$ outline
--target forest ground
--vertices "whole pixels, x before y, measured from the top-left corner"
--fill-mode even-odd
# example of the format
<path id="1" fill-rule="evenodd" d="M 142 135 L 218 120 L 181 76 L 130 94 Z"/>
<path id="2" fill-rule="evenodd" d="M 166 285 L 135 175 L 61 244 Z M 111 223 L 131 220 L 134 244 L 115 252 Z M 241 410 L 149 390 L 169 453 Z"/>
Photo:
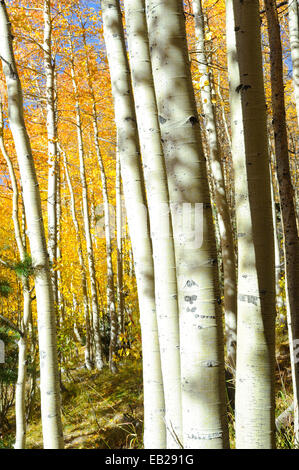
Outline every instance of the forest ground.
<path id="1" fill-rule="evenodd" d="M 62 374 L 63 383 L 62 400 L 62 418 L 64 431 L 65 449 L 80 449 L 99 448 L 103 449 L 130 448 L 142 448 L 143 417 L 142 374 L 141 361 L 130 360 L 120 366 L 118 374 L 112 374 L 107 367 L 98 372 L 85 370 L 81 361 L 75 367 Z M 42 433 L 40 415 L 37 398 L 33 416 L 27 430 L 26 448 L 42 449 Z M 10 435 L 5 446 L 12 447 L 14 435 Z M 13 426 L 13 415 L 11 419 Z"/>
<path id="2" fill-rule="evenodd" d="M 62 414 L 65 444 L 65 449 L 93 449 L 142 448 L 143 420 L 142 366 L 141 360 L 126 359 L 120 366 L 117 374 L 112 374 L 107 367 L 98 372 L 86 370 L 83 366 L 83 349 L 79 355 L 79 361 L 74 362 L 73 367 L 62 373 L 63 388 L 62 393 Z M 282 334 L 279 339 L 279 347 L 276 352 L 276 416 L 283 412 L 292 402 L 291 386 L 291 372 L 289 362 L 288 344 Z M 27 448 L 38 449 L 42 448 L 42 432 L 38 396 L 31 421 L 27 429 Z M 277 448 L 294 448 L 292 426 L 277 434 Z M 1 442 L 1 447 L 13 447 L 14 437 L 14 414 L 12 409 L 10 414 L 11 432 L 7 434 L 7 438 Z M 232 446 L 234 445 L 233 411 L 230 407 L 228 415 Z"/>

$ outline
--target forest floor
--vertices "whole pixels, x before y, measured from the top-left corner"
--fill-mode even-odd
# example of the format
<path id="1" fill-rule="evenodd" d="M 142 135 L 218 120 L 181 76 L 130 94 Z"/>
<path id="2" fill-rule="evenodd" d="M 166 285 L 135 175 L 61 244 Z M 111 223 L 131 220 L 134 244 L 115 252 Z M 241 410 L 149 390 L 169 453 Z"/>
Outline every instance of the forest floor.
<path id="1" fill-rule="evenodd" d="M 141 360 L 126 359 L 120 366 L 117 374 L 112 374 L 106 366 L 101 372 L 87 371 L 80 362 L 62 374 L 63 387 L 62 396 L 62 414 L 65 445 L 65 449 L 97 449 L 142 448 L 143 420 L 142 365 Z M 276 351 L 276 418 L 292 403 L 291 380 L 288 343 L 283 336 Z M 42 449 L 42 435 L 39 400 L 36 396 L 36 403 L 31 421 L 27 429 L 27 448 Z M 276 444 L 278 448 L 290 449 L 294 447 L 293 426 L 288 426 L 283 432 L 277 433 Z M 228 413 L 231 448 L 234 448 L 233 410 L 229 408 Z M 14 440 L 14 421 L 13 410 L 11 410 L 11 432 L 4 447 L 12 447 Z"/>
<path id="2" fill-rule="evenodd" d="M 142 447 L 143 416 L 142 375 L 141 361 L 128 361 L 120 366 L 118 374 L 111 374 L 108 368 L 98 372 L 94 372 L 83 369 L 71 370 L 63 375 L 63 384 L 66 390 L 62 392 L 62 414 L 65 444 L 65 448 L 80 449 L 99 448 L 97 449 L 136 448 Z M 36 409 L 33 419 L 27 430 L 27 448 L 42 448 L 42 434 L 40 416 Z"/>

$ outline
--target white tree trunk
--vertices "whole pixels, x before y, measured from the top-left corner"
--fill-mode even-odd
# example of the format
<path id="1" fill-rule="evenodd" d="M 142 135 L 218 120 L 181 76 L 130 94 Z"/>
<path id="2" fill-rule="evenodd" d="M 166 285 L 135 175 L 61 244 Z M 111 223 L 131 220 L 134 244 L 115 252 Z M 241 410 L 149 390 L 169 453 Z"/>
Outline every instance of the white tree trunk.
<path id="1" fill-rule="evenodd" d="M 228 447 L 228 436 L 225 412 L 224 355 L 222 324 L 215 237 L 205 160 L 203 153 L 197 112 L 189 64 L 182 2 L 172 0 L 162 3 L 158 0 L 147 0 L 146 4 L 152 65 L 161 132 L 166 162 L 170 200 L 173 207 L 172 213 L 176 258 L 180 321 L 180 335 L 183 419 L 183 448 L 219 448 Z M 184 211 L 191 214 L 188 226 L 184 218 Z"/>
<path id="2" fill-rule="evenodd" d="M 26 428 L 25 405 L 25 394 L 27 365 L 27 332 L 28 324 L 31 314 L 31 302 L 29 286 L 29 280 L 24 276 L 22 276 L 23 298 L 23 312 L 20 329 L 22 334 L 18 342 L 18 373 L 16 385 L 15 400 L 16 434 L 14 449 L 24 449 L 26 441 Z M 25 261 L 26 257 L 26 248 L 23 241 L 20 227 L 18 206 L 19 202 L 19 193 L 18 186 L 12 162 L 5 148 L 3 133 L 4 125 L 2 107 L 2 103 L 0 100 L 0 148 L 8 167 L 13 193 L 13 207 L 12 216 L 14 227 L 15 238 L 17 245 L 19 254 L 21 261 Z"/>
<path id="3" fill-rule="evenodd" d="M 277 217 L 276 213 L 275 190 L 275 169 L 272 173 L 271 162 L 270 164 L 271 186 L 271 197 L 272 209 L 274 241 L 275 261 L 275 281 L 276 303 L 278 308 L 282 308 L 284 303 L 282 296 L 282 290 L 280 284 L 281 277 L 282 271 L 282 266 L 280 256 L 280 243 L 278 235 Z M 269 144 L 269 151 L 272 161 L 272 150 Z M 273 161 L 275 158 L 273 155 Z"/>
<path id="4" fill-rule="evenodd" d="M 263 85 L 262 63 L 260 37 L 259 4 L 258 0 L 227 0 L 227 41 L 233 160 L 235 176 L 236 211 L 238 241 L 238 312 L 237 345 L 236 400 L 236 448 L 272 448 L 275 444 L 274 402 L 275 306 L 274 249 L 266 117 L 266 109 Z"/>
<path id="5" fill-rule="evenodd" d="M 116 178 L 115 182 L 116 200 L 116 228 L 117 250 L 117 301 L 118 319 L 119 331 L 123 334 L 125 330 L 124 319 L 124 314 L 125 310 L 124 308 L 123 281 L 123 245 L 122 241 L 123 231 L 122 197 L 121 186 L 121 175 L 120 160 L 117 152 L 116 161 Z"/>
<path id="6" fill-rule="evenodd" d="M 92 312 L 93 330 L 95 350 L 95 364 L 97 369 L 100 370 L 103 368 L 103 356 L 99 324 L 99 310 L 94 259 L 94 253 L 90 227 L 90 220 L 88 198 L 88 191 L 86 179 L 85 162 L 84 148 L 82 130 L 81 114 L 79 102 L 78 90 L 75 73 L 73 45 L 70 40 L 71 56 L 71 71 L 72 81 L 75 98 L 76 120 L 78 147 L 80 166 L 80 175 L 82 190 L 82 202 L 83 208 L 84 230 L 85 236 L 89 270 L 91 301 Z"/>
<path id="7" fill-rule="evenodd" d="M 54 83 L 54 89 L 55 95 L 54 99 L 55 121 L 55 126 L 57 137 L 56 149 L 57 151 L 57 174 L 56 197 L 56 212 L 57 234 L 57 238 L 55 258 L 56 260 L 60 260 L 62 255 L 61 252 L 61 215 L 62 211 L 61 204 L 61 173 L 60 154 L 58 146 L 58 102 L 57 79 L 57 74 L 55 70 Z M 61 285 L 62 281 L 61 270 L 56 268 L 57 282 L 57 319 L 58 325 L 64 321 L 65 312 L 65 308 L 64 299 L 61 290 Z"/>
<path id="8" fill-rule="evenodd" d="M 74 226 L 78 249 L 78 254 L 80 269 L 80 273 L 82 292 L 85 323 L 86 338 L 85 349 L 85 365 L 88 370 L 92 370 L 92 365 L 90 355 L 91 346 L 90 341 L 90 322 L 89 318 L 88 297 L 88 293 L 86 273 L 86 269 L 84 261 L 79 225 L 77 217 L 75 201 L 74 193 L 72 184 L 68 168 L 68 164 L 66 154 L 61 148 L 61 151 L 63 158 L 65 174 L 71 199 L 70 203 L 71 211 L 72 218 Z"/>
<path id="9" fill-rule="evenodd" d="M 0 5 L 0 29 L 2 37 L 2 47 L 1 56 L 4 73 L 6 78 L 8 93 L 9 120 L 15 144 L 21 177 L 25 210 L 28 229 L 28 235 L 34 272 L 38 319 L 40 362 L 40 379 L 42 420 L 44 448 L 63 448 L 63 438 L 60 411 L 60 401 L 55 322 L 55 315 L 53 293 L 51 283 L 49 263 L 42 217 L 41 202 L 30 143 L 24 120 L 23 109 L 23 101 L 21 85 L 17 72 L 12 45 L 12 38 L 9 21 L 4 1 Z"/>
<path id="10" fill-rule="evenodd" d="M 57 165 L 57 184 L 56 207 L 57 232 L 57 242 L 56 249 L 55 258 L 58 262 L 62 257 L 61 250 L 61 192 L 61 172 L 60 161 L 59 161 Z M 64 309 L 64 299 L 62 294 L 61 289 L 62 278 L 60 269 L 56 269 L 57 279 L 57 325 L 63 323 L 65 314 Z M 58 155 L 60 160 L 60 154 L 57 150 Z"/>
<path id="11" fill-rule="evenodd" d="M 200 75 L 200 93 L 210 157 L 210 168 L 214 185 L 214 191 L 220 237 L 224 278 L 224 301 L 226 344 L 227 359 L 229 365 L 233 372 L 235 371 L 236 361 L 237 317 L 237 291 L 236 264 L 233 235 L 229 208 L 227 200 L 223 168 L 221 160 L 221 153 L 215 113 L 212 101 L 212 96 L 211 71 L 209 70 L 205 42 L 205 35 L 204 14 L 201 0 L 193 0 L 193 13 L 195 17 L 195 32 L 197 41 L 196 46 L 197 52 L 198 68 Z"/>
<path id="12" fill-rule="evenodd" d="M 109 198 L 108 199 L 107 181 L 104 165 L 100 149 L 98 125 L 97 122 L 97 115 L 96 102 L 91 75 L 87 48 L 86 45 L 85 32 L 84 30 L 83 39 L 85 49 L 87 73 L 88 84 L 92 102 L 92 117 L 94 136 L 94 143 L 100 171 L 102 188 L 102 193 L 104 209 L 104 223 L 105 231 L 106 251 L 107 273 L 107 307 L 110 317 L 111 332 L 110 333 L 109 358 L 109 365 L 111 372 L 116 373 L 117 369 L 114 357 L 116 350 L 118 331 L 118 325 L 115 301 L 114 278 L 112 259 L 111 234 L 110 223 Z"/>
<path id="13" fill-rule="evenodd" d="M 134 258 L 135 270 L 138 292 L 142 336 L 144 401 L 144 447 L 149 448 L 166 448 L 164 418 L 165 410 L 159 344 L 157 326 L 155 299 L 154 271 L 147 210 L 140 158 L 138 137 L 133 98 L 131 90 L 130 76 L 126 52 L 119 2 L 115 0 L 102 0 L 102 9 L 104 34 L 111 79 L 113 97 L 118 140 L 117 149 L 121 164 L 121 169 L 126 208 Z"/>
<path id="14" fill-rule="evenodd" d="M 44 18 L 44 40 L 43 44 L 45 77 L 46 81 L 45 87 L 46 101 L 46 120 L 48 144 L 48 163 L 49 167 L 48 174 L 48 194 L 47 198 L 48 220 L 48 251 L 51 268 L 56 259 L 57 239 L 57 213 L 56 209 L 57 197 L 57 135 L 55 115 L 55 103 L 54 96 L 55 92 L 54 79 L 54 65 L 52 55 L 52 29 L 51 6 L 49 0 L 44 0 L 43 12 Z M 51 276 L 53 289 L 55 308 L 57 308 L 57 272 L 52 267 L 51 272 Z"/>
<path id="15" fill-rule="evenodd" d="M 28 324 L 31 314 L 31 300 L 28 279 L 23 279 L 23 316 L 21 320 L 21 330 L 23 333 L 18 342 L 18 373 L 16 385 L 15 400 L 16 430 L 16 435 L 14 449 L 24 449 L 26 445 L 26 413 L 25 398 L 26 388 L 27 366 L 27 334 Z"/>
<path id="16" fill-rule="evenodd" d="M 167 448 L 179 448 L 182 441 L 182 419 L 181 400 L 179 320 L 178 309 L 175 257 L 166 170 L 161 140 L 157 108 L 150 59 L 144 0 L 128 0 L 124 2 L 125 9 L 130 63 L 137 120 L 142 155 L 142 159 L 150 221 L 155 277 L 156 310 L 157 314 L 160 349 L 166 411 L 165 417 L 167 432 Z"/>

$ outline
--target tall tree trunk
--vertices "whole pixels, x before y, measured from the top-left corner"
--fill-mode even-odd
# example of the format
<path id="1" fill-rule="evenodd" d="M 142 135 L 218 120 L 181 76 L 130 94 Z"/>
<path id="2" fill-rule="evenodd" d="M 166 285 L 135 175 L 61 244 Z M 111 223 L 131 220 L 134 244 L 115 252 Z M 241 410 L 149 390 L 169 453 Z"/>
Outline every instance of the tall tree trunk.
<path id="1" fill-rule="evenodd" d="M 263 81 L 259 9 L 259 0 L 227 0 L 227 43 L 230 99 L 231 111 L 232 148 L 235 177 L 236 213 L 238 240 L 238 311 L 237 344 L 236 399 L 236 448 L 271 448 L 275 446 L 274 399 L 275 318 L 274 246 L 266 117 L 266 110 Z"/>
<path id="2" fill-rule="evenodd" d="M 17 449 L 24 449 L 26 445 L 26 406 L 25 402 L 26 390 L 27 366 L 27 347 L 28 343 L 27 336 L 28 323 L 31 315 L 31 299 L 28 278 L 27 280 L 24 276 L 22 280 L 23 286 L 23 316 L 21 320 L 21 330 L 23 333 L 18 342 L 18 373 L 16 385 L 15 400 L 16 430 L 16 436 L 14 448 Z"/>
<path id="3" fill-rule="evenodd" d="M 165 410 L 159 344 L 156 315 L 154 273 L 149 225 L 139 149 L 138 135 L 130 79 L 120 8 L 118 0 L 102 0 L 102 10 L 105 41 L 110 72 L 118 140 L 117 149 L 120 160 L 126 208 L 134 258 L 140 313 L 140 319 L 142 335 L 144 404 L 144 448 L 166 448 L 164 418 Z"/>
<path id="4" fill-rule="evenodd" d="M 276 209 L 275 194 L 275 188 L 277 188 L 276 173 L 275 167 L 272 169 L 272 165 L 275 166 L 275 156 L 272 151 L 271 139 L 269 137 L 268 141 L 268 145 L 270 157 L 271 192 L 272 211 L 273 223 L 274 239 L 275 261 L 275 286 L 276 300 L 276 304 L 278 308 L 282 308 L 284 304 L 284 301 L 282 296 L 283 292 L 280 284 L 282 272 L 283 272 L 280 254 L 280 243 L 278 229 Z"/>
<path id="5" fill-rule="evenodd" d="M 234 242 L 229 207 L 227 201 L 224 174 L 221 159 L 221 153 L 217 128 L 215 112 L 212 101 L 211 71 L 209 70 L 205 42 L 205 27 L 204 14 L 201 0 L 193 0 L 193 11 L 195 19 L 195 31 L 197 42 L 196 47 L 197 51 L 198 68 L 200 75 L 200 93 L 210 157 L 210 167 L 213 181 L 216 207 L 219 227 L 224 279 L 224 304 L 227 358 L 230 368 L 235 372 L 236 360 L 237 320 L 237 293 L 236 262 L 234 248 Z"/>
<path id="6" fill-rule="evenodd" d="M 7 85 L 8 95 L 9 120 L 15 144 L 21 177 L 23 194 L 34 275 L 37 304 L 39 337 L 41 406 L 44 448 L 63 448 L 63 439 L 60 409 L 60 401 L 55 323 L 55 314 L 53 294 L 51 283 L 50 270 L 43 223 L 40 196 L 31 147 L 24 120 L 22 89 L 18 75 L 12 47 L 12 37 L 8 15 L 4 0 L 0 4 L 0 29 L 3 33 L 1 58 Z"/>
<path id="7" fill-rule="evenodd" d="M 48 174 L 48 195 L 47 199 L 48 217 L 48 251 L 51 268 L 51 275 L 53 290 L 55 307 L 57 310 L 57 271 L 52 267 L 56 259 L 57 239 L 57 211 L 56 211 L 57 197 L 57 134 L 55 114 L 55 105 L 54 64 L 52 56 L 52 24 L 50 0 L 44 0 L 43 12 L 44 18 L 44 40 L 43 44 L 45 77 L 46 105 L 47 135 L 48 141 L 48 163 L 49 167 Z"/>
<path id="8" fill-rule="evenodd" d="M 110 221 L 109 200 L 108 196 L 107 181 L 104 165 L 100 149 L 98 125 L 97 122 L 97 112 L 95 95 L 90 70 L 89 60 L 85 36 L 85 32 L 83 29 L 83 40 L 85 49 L 87 72 L 88 85 L 92 103 L 92 117 L 94 136 L 94 143 L 100 171 L 102 188 L 102 193 L 104 209 L 104 221 L 105 231 L 106 251 L 107 273 L 107 306 L 110 317 L 110 323 L 111 327 L 110 334 L 109 357 L 109 365 L 111 372 L 116 373 L 117 369 L 114 357 L 116 353 L 116 349 L 118 332 L 118 325 L 115 301 L 114 278 L 112 259 L 111 234 Z"/>
<path id="9" fill-rule="evenodd" d="M 289 27 L 289 31 L 291 51 L 293 80 L 295 97 L 297 116 L 298 126 L 299 124 L 299 11 L 298 0 L 288 0 Z"/>
<path id="10" fill-rule="evenodd" d="M 60 161 L 58 161 L 57 168 L 57 185 L 56 208 L 57 232 L 57 242 L 56 249 L 55 258 L 58 262 L 62 256 L 60 245 L 61 247 L 61 185 L 60 187 L 61 181 L 61 174 Z M 64 317 L 64 299 L 61 290 L 62 277 L 61 276 L 61 270 L 56 268 L 57 278 L 57 321 L 58 325 L 63 323 Z M 60 160 L 60 155 L 58 151 L 59 156 L 59 160 Z"/>
<path id="11" fill-rule="evenodd" d="M 266 12 L 270 50 L 271 82 L 271 88 L 275 150 L 283 229 L 284 239 L 285 267 L 287 291 L 287 308 L 293 385 L 294 401 L 294 413 L 295 437 L 299 443 L 299 412 L 298 408 L 299 388 L 299 363 L 296 353 L 298 356 L 299 336 L 299 299 L 298 295 L 299 277 L 299 241 L 296 220 L 296 212 L 294 200 L 294 192 L 291 179 L 288 151 L 288 141 L 286 125 L 286 116 L 284 98 L 283 67 L 281 42 L 280 35 L 280 29 L 276 4 L 273 0 L 264 0 Z M 295 68 L 293 73 L 296 74 Z"/>
<path id="12" fill-rule="evenodd" d="M 124 2 L 126 17 L 126 22 L 130 63 L 138 128 L 141 147 L 143 168 L 145 179 L 151 231 L 155 277 L 156 311 L 157 315 L 166 411 L 165 417 L 167 432 L 167 448 L 178 448 L 182 440 L 182 419 L 181 402 L 179 332 L 179 323 L 175 258 L 172 225 L 170 211 L 166 169 L 162 146 L 152 72 L 150 59 L 144 0 L 132 0 Z"/>
<path id="13" fill-rule="evenodd" d="M 118 320 L 119 330 L 123 335 L 125 331 L 124 320 L 124 301 L 123 286 L 124 288 L 123 279 L 123 245 L 122 241 L 123 233 L 123 207 L 122 203 L 121 182 L 121 175 L 120 160 L 117 152 L 116 161 L 116 179 L 115 183 L 116 199 L 116 224 L 117 258 L 117 300 Z"/>
<path id="14" fill-rule="evenodd" d="M 75 201 L 74 193 L 72 184 L 68 168 L 68 164 L 67 160 L 66 153 L 60 148 L 63 158 L 65 174 L 70 195 L 71 200 L 70 202 L 71 212 L 76 238 L 78 249 L 78 254 L 80 270 L 81 287 L 82 289 L 83 305 L 85 324 L 86 339 L 85 344 L 85 365 L 88 370 L 92 370 L 92 365 L 90 355 L 91 346 L 90 341 L 90 322 L 89 318 L 88 297 L 88 293 L 86 273 L 86 269 L 84 261 L 79 225 L 77 217 Z"/>
<path id="15" fill-rule="evenodd" d="M 73 88 L 75 97 L 76 119 L 79 158 L 80 164 L 80 175 L 82 190 L 82 202 L 83 208 L 84 230 L 85 235 L 88 261 L 90 282 L 91 302 L 94 340 L 95 350 L 95 363 L 97 369 L 100 370 L 103 368 L 103 354 L 100 334 L 99 319 L 99 310 L 97 290 L 93 245 L 91 236 L 88 197 L 88 191 L 86 179 L 85 163 L 84 148 L 82 130 L 81 114 L 79 102 L 78 90 L 75 73 L 74 56 L 73 46 L 70 40 L 71 54 L 71 72 Z"/>
<path id="16" fill-rule="evenodd" d="M 25 394 L 27 367 L 27 334 L 28 324 L 31 314 L 31 299 L 30 294 L 29 281 L 27 277 L 22 275 L 23 299 L 23 314 L 21 320 L 21 325 L 20 329 L 22 334 L 18 342 L 18 373 L 16 385 L 15 400 L 16 432 L 15 449 L 24 449 L 26 441 L 26 427 L 25 404 Z M 20 258 L 23 263 L 26 259 L 26 248 L 23 241 L 19 220 L 19 191 L 14 169 L 10 158 L 5 147 L 3 133 L 4 125 L 2 107 L 2 103 L 0 100 L 0 148 L 8 167 L 13 193 L 13 205 L 12 216 L 14 227 L 15 238 L 17 245 Z"/>
<path id="17" fill-rule="evenodd" d="M 56 149 L 57 151 L 57 174 L 56 197 L 56 213 L 57 235 L 56 251 L 55 256 L 56 260 L 60 260 L 61 256 L 61 209 L 61 173 L 60 154 L 58 146 L 58 102 L 57 79 L 57 73 L 55 73 L 54 78 L 54 88 L 55 94 L 54 99 L 55 121 L 55 126 L 57 137 Z M 61 285 L 62 281 L 61 270 L 56 268 L 57 282 L 57 320 L 59 325 L 64 319 L 65 310 L 64 299 L 61 290 Z"/>
<path id="18" fill-rule="evenodd" d="M 162 3 L 157 0 L 146 0 L 152 66 L 162 139 L 167 170 L 170 199 L 172 206 L 172 216 L 175 246 L 180 317 L 180 335 L 183 421 L 183 448 L 218 448 L 229 447 L 225 409 L 224 356 L 222 323 L 218 282 L 218 275 L 216 245 L 205 160 L 203 153 L 197 112 L 189 64 L 182 2 L 172 0 Z M 189 226 L 184 224 L 184 210 L 190 217 Z M 198 208 L 202 213 L 196 214 Z M 202 230 L 202 240 L 199 235 Z"/>

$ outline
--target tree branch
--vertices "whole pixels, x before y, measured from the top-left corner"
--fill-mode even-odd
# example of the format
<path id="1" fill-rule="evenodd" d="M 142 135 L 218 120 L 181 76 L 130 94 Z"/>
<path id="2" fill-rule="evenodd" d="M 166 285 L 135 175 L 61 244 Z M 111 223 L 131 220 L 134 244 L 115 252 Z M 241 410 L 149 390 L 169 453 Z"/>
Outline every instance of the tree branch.
<path id="1" fill-rule="evenodd" d="M 286 0 L 287 1 L 283 1 L 278 4 L 277 4 L 276 8 L 277 10 L 282 7 L 288 4 L 288 1 Z M 263 14 L 267 11 L 264 9 L 260 11 L 260 14 Z"/>
<path id="2" fill-rule="evenodd" d="M 5 317 L 1 315 L 0 316 L 0 320 L 1 320 L 6 324 L 12 329 L 21 335 L 21 337 L 24 337 L 24 333 L 13 323 Z"/>

